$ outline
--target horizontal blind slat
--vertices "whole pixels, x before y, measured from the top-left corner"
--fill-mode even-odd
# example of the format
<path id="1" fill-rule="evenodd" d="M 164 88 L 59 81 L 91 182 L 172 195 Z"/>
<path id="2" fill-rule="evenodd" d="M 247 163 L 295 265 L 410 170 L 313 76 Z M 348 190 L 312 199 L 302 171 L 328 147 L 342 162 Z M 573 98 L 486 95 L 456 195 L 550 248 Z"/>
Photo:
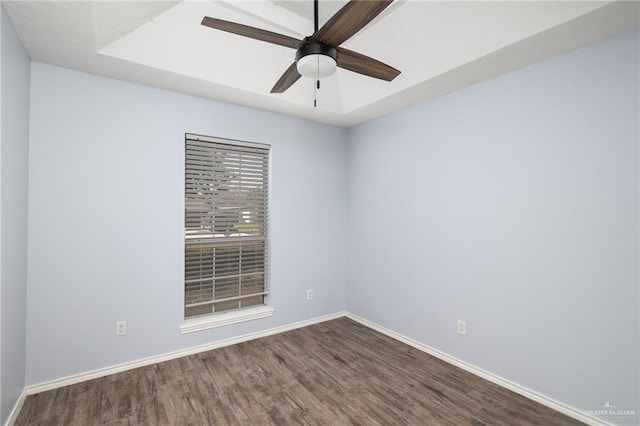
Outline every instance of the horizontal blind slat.
<path id="1" fill-rule="evenodd" d="M 185 307 L 191 307 L 208 304 L 229 301 L 249 298 L 261 295 L 266 295 L 269 293 L 265 291 L 265 292 L 252 293 L 252 294 L 245 295 L 234 297 L 228 297 L 217 300 L 213 300 L 196 303 L 186 304 Z"/>

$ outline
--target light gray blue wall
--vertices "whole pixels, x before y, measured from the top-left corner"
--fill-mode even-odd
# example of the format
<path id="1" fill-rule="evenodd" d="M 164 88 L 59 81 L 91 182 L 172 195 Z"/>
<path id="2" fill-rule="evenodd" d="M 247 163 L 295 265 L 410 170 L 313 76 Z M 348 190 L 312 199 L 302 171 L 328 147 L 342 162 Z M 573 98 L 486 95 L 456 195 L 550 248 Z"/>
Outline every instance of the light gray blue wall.
<path id="1" fill-rule="evenodd" d="M 349 279 L 347 306 L 351 312 L 477 366 L 582 410 L 599 409 L 608 401 L 623 409 L 633 409 L 640 414 L 638 386 L 639 368 L 639 229 L 639 34 L 637 30 L 592 45 L 350 129 L 349 134 Z M 467 320 L 467 336 L 456 334 L 457 319 Z"/>
<path id="2" fill-rule="evenodd" d="M 32 67 L 30 157 L 29 274 L 27 340 L 27 385 L 253 332 L 341 311 L 345 309 L 346 263 L 346 130 L 303 120 L 33 63 Z M 183 317 L 184 132 L 272 144 L 271 217 L 271 306 L 276 309 L 273 317 L 181 336 L 178 328 Z M 127 336 L 115 337 L 115 321 L 127 320 Z M 315 299 L 306 301 L 306 292 L 311 287 Z"/>
<path id="3" fill-rule="evenodd" d="M 0 424 L 4 424 L 23 389 L 25 381 L 26 287 L 27 283 L 27 219 L 29 100 L 30 59 L 25 52 L 3 8 L 0 7 L 0 194 L 0 369 Z"/>
<path id="4" fill-rule="evenodd" d="M 27 385 L 331 313 L 344 309 L 580 409 L 599 409 L 606 401 L 637 412 L 639 366 L 638 258 L 639 140 L 638 31 L 616 37 L 346 131 L 297 119 L 98 77 L 36 63 L 32 64 L 29 213 L 29 272 L 27 338 Z M 177 331 L 182 315 L 183 138 L 185 131 L 273 144 L 272 215 L 272 304 L 276 309 L 274 317 L 183 336 Z M 115 337 L 114 322 L 128 320 L 127 336 Z M 468 335 L 462 338 L 455 333 L 456 319 L 467 320 Z M 314 288 L 314 302 L 303 300 L 306 288 Z"/>

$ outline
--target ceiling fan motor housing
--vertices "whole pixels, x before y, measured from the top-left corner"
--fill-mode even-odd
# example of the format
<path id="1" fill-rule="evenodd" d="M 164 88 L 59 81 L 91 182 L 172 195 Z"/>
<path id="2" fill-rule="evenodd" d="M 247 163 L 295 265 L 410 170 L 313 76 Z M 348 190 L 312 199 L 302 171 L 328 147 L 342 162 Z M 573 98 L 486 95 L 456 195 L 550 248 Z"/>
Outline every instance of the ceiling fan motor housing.
<path id="1" fill-rule="evenodd" d="M 304 76 L 312 78 L 322 78 L 330 76 L 335 72 L 337 64 L 337 50 L 310 37 L 306 37 L 303 42 L 302 46 L 296 51 L 296 66 L 299 73 Z"/>

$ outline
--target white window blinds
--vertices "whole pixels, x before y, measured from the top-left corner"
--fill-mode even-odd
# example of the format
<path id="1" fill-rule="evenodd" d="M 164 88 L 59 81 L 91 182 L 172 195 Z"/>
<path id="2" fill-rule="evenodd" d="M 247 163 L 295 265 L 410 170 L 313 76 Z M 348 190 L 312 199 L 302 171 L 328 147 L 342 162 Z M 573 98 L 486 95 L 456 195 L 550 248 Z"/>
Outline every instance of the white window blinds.
<path id="1" fill-rule="evenodd" d="M 185 318 L 265 304 L 268 291 L 268 202 L 269 146 L 186 134 L 185 158 Z"/>

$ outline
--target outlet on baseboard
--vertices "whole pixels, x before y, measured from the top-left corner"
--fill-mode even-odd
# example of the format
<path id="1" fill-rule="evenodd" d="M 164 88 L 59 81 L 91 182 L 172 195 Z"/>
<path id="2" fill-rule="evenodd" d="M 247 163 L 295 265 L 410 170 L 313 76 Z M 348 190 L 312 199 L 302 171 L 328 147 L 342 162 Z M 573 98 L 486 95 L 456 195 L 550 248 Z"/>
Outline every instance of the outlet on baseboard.
<path id="1" fill-rule="evenodd" d="M 466 322 L 462 320 L 458 320 L 457 323 L 457 333 L 461 335 L 466 335 Z"/>
<path id="2" fill-rule="evenodd" d="M 126 334 L 126 321 L 119 321 L 117 322 L 116 323 L 116 334 L 117 336 L 121 336 Z"/>
<path id="3" fill-rule="evenodd" d="M 313 291 L 312 289 L 308 289 L 306 293 L 306 299 L 308 300 L 312 300 L 313 298 Z"/>

